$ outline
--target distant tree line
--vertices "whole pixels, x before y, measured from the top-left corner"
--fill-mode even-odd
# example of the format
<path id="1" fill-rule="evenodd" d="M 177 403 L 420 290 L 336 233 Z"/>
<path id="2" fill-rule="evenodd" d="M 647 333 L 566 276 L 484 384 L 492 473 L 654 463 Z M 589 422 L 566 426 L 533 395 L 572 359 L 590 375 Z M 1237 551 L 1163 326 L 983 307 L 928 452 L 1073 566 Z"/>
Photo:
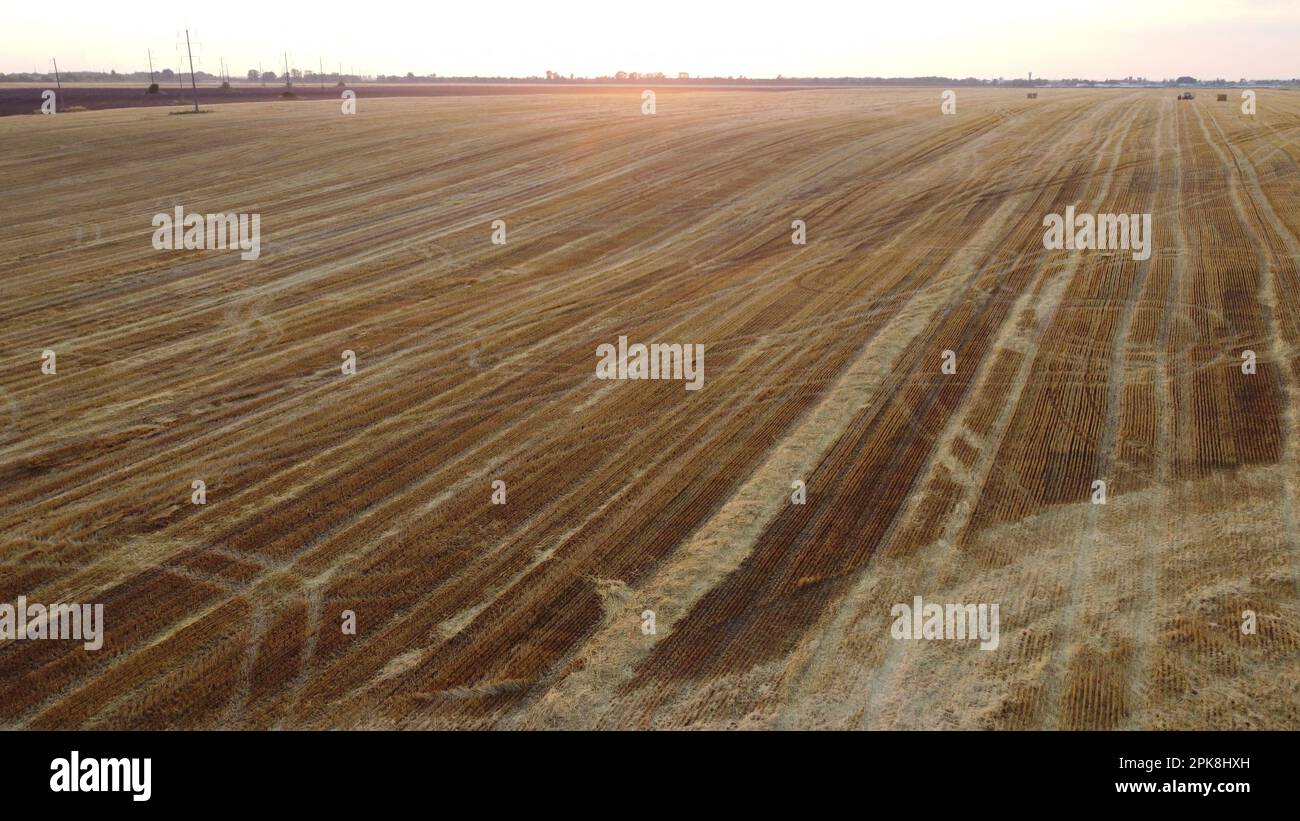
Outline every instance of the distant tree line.
<path id="1" fill-rule="evenodd" d="M 376 75 L 372 78 L 327 72 L 322 76 L 309 70 L 291 69 L 289 79 L 293 82 L 356 82 L 361 80 L 386 83 L 433 82 L 469 83 L 566 83 L 599 84 L 653 83 L 657 84 L 833 86 L 878 86 L 1103 87 L 1121 85 L 1218 87 L 1240 85 L 1271 86 L 1300 85 L 1300 78 L 1228 81 L 1222 78 L 1202 81 L 1186 75 L 1173 79 L 1152 80 L 1131 77 L 1098 81 L 1085 78 L 1023 79 L 928 76 L 910 77 L 799 77 L 751 78 L 743 76 L 692 77 L 683 72 L 671 77 L 661 72 L 618 71 L 608 76 L 584 77 L 547 70 L 544 76 L 511 77 L 507 76 L 443 76 L 435 74 Z M 66 82 L 149 83 L 149 72 L 62 71 L 59 78 Z M 20 82 L 24 83 L 55 82 L 54 73 L 0 73 L 0 82 Z M 277 82 L 285 79 L 274 72 L 249 69 L 245 75 L 248 82 Z M 188 79 L 189 71 L 178 74 L 169 67 L 155 71 L 156 81 L 162 84 Z M 223 78 L 204 71 L 195 71 L 195 81 L 202 83 L 219 83 Z"/>

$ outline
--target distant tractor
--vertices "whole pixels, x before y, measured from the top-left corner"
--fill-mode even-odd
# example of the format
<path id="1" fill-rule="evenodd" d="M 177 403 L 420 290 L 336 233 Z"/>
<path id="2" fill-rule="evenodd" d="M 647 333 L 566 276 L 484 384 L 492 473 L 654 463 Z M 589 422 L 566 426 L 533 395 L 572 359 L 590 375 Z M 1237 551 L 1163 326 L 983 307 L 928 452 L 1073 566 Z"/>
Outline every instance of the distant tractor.
<path id="1" fill-rule="evenodd" d="M 1179 100 L 1194 100 L 1194 95 L 1190 91 L 1179 94 L 1177 98 Z"/>
<path id="2" fill-rule="evenodd" d="M 1223 93 L 1219 93 L 1221 94 L 1217 94 L 1217 102 L 1224 102 L 1228 101 L 1228 95 Z"/>
<path id="3" fill-rule="evenodd" d="M 1038 95 L 1037 92 L 1031 92 L 1027 93 L 1027 99 L 1037 99 Z"/>

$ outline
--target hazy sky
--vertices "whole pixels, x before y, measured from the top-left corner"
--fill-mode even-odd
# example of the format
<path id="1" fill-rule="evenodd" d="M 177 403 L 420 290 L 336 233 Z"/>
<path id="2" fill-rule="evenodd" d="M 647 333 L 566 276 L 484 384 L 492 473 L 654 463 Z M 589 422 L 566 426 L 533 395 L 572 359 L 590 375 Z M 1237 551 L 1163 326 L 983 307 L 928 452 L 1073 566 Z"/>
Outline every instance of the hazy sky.
<path id="1" fill-rule="evenodd" d="M 647 3 L 600 0 L 462 0 L 454 3 L 383 0 L 292 3 L 243 0 L 181 4 L 120 0 L 67 0 L 51 5 L 15 2 L 7 4 L 0 29 L 0 72 L 49 71 L 51 55 L 63 70 L 134 70 L 146 68 L 146 49 L 152 49 L 156 66 L 180 67 L 185 26 L 197 34 L 196 67 L 215 73 L 221 56 L 240 77 L 258 65 L 280 72 L 286 50 L 292 66 L 312 70 L 323 57 L 326 69 L 391 74 L 541 76 L 547 69 L 590 76 L 629 71 L 752 76 L 903 76 L 1056 77 L 1191 76 L 1235 78 L 1300 77 L 1300 0 L 896 0 L 889 2 L 842 0 L 657 0 Z"/>

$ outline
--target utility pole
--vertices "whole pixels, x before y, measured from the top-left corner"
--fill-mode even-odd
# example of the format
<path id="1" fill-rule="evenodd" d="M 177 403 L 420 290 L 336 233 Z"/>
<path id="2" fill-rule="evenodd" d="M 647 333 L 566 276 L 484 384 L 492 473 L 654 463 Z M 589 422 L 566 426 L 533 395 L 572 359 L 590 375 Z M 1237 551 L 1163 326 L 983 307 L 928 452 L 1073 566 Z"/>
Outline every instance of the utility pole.
<path id="1" fill-rule="evenodd" d="M 149 64 L 151 85 L 155 84 L 154 70 L 152 65 L 151 50 L 147 50 L 148 60 Z"/>
<path id="2" fill-rule="evenodd" d="M 192 50 L 190 45 L 190 41 L 188 29 L 186 29 L 186 36 L 187 52 L 189 56 L 189 60 L 191 72 L 192 89 L 194 93 L 194 112 L 199 114 L 199 106 L 197 96 L 197 89 L 192 58 Z"/>
<path id="3" fill-rule="evenodd" d="M 258 77 L 261 81 L 261 84 L 264 88 L 266 84 L 262 69 L 262 65 L 259 60 L 258 69 Z"/>
<path id="4" fill-rule="evenodd" d="M 284 58 L 285 72 L 286 90 L 291 91 L 292 87 L 291 78 L 289 71 L 289 66 L 287 60 L 287 52 L 284 52 Z"/>
<path id="5" fill-rule="evenodd" d="M 321 89 L 324 90 L 325 88 L 325 84 L 323 72 L 323 58 L 318 57 L 318 70 L 320 82 Z"/>
<path id="6" fill-rule="evenodd" d="M 56 83 L 59 90 L 61 90 L 61 81 L 56 58 L 52 58 L 53 65 L 56 77 Z"/>

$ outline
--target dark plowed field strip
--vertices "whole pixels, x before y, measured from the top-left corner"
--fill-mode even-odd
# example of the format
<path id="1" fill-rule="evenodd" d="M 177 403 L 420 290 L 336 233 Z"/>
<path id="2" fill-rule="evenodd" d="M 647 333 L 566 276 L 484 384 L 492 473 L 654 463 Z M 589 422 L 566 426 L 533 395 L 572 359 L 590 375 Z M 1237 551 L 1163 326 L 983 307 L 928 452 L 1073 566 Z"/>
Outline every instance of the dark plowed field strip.
<path id="1" fill-rule="evenodd" d="M 0 724 L 15 727 L 983 726 L 987 727 L 1300 726 L 1296 437 L 1300 379 L 1298 97 L 1262 91 L 1257 115 L 1153 92 L 959 90 L 959 114 L 941 115 L 935 90 L 660 91 L 655 116 L 642 116 L 639 92 L 363 100 L 355 116 L 328 102 L 250 103 L 187 119 L 144 108 L 0 119 L 6 194 L 0 212 L 0 601 L 103 603 L 106 626 L 102 650 L 68 640 L 0 640 Z M 1001 646 L 891 639 L 889 608 L 912 599 L 1001 603 Z M 260 258 L 229 250 L 153 250 L 151 219 L 180 205 L 188 212 L 260 213 Z M 1044 250 L 1043 216 L 1077 211 L 1153 215 L 1153 252 Z M 596 379 L 597 347 L 618 341 L 703 344 L 705 381 Z M 1245 609 L 1258 614 L 1258 633 L 1237 630 Z M 807 244 L 791 243 L 792 220 L 805 221 Z M 206 482 L 206 505 L 191 504 L 193 480 Z M 41 373 L 45 350 L 57 353 L 57 374 Z M 356 375 L 342 373 L 343 351 L 356 352 Z M 793 481 L 806 483 L 806 503 L 791 503 Z M 1096 480 L 1107 482 L 1107 504 L 1093 504 Z"/>

